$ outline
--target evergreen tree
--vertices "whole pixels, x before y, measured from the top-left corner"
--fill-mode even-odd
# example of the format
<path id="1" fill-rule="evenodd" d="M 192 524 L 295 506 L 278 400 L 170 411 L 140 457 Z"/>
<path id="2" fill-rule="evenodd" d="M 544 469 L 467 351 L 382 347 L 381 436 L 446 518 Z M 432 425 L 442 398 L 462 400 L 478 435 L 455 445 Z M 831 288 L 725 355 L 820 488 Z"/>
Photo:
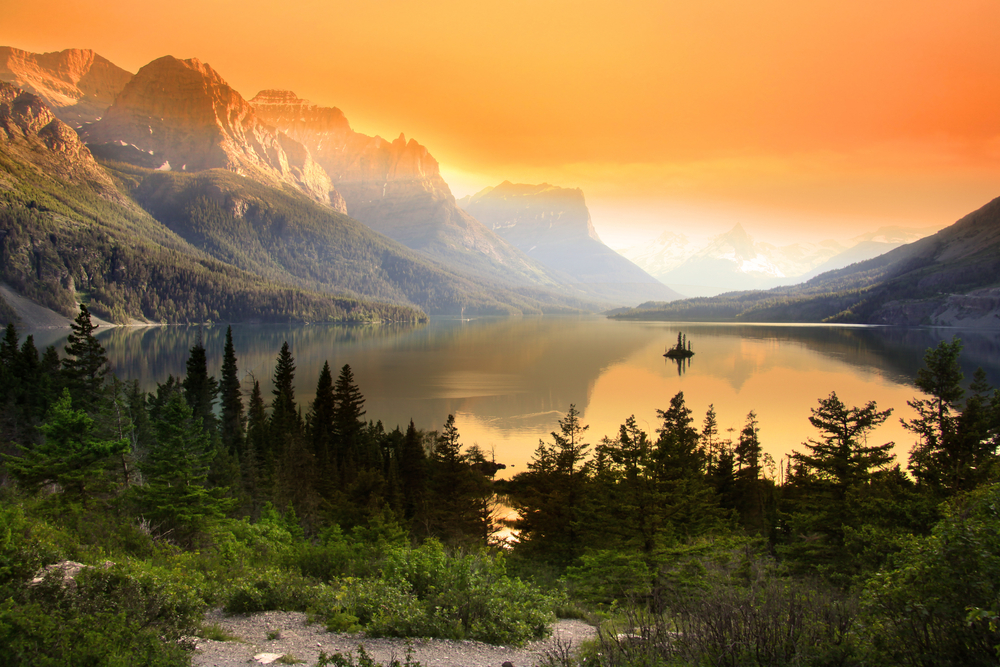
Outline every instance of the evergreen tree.
<path id="1" fill-rule="evenodd" d="M 273 487 L 273 478 L 272 473 L 275 463 L 271 454 L 269 443 L 267 414 L 259 382 L 255 380 L 248 405 L 246 439 L 246 462 L 241 467 L 245 486 L 256 508 L 269 499 Z"/>
<path id="2" fill-rule="evenodd" d="M 461 542 L 468 541 L 477 535 L 475 513 L 471 500 L 474 490 L 470 467 L 462 453 L 459 433 L 455 421 L 454 415 L 450 415 L 436 441 L 432 459 L 433 507 L 432 524 L 436 535 L 450 542 Z"/>
<path id="3" fill-rule="evenodd" d="M 411 419 L 401 444 L 398 460 L 398 473 L 403 495 L 403 517 L 414 526 L 424 525 L 427 518 L 427 487 L 428 469 L 427 454 L 424 448 L 421 436 L 416 429 Z"/>
<path id="4" fill-rule="evenodd" d="M 185 401 L 191 409 L 194 418 L 201 421 L 203 429 L 210 434 L 217 433 L 217 420 L 214 413 L 214 405 L 217 398 L 219 386 L 215 378 L 208 375 L 206 351 L 199 335 L 199 340 L 190 350 L 188 359 L 186 364 L 187 372 L 182 384 Z"/>
<path id="5" fill-rule="evenodd" d="M 153 524 L 158 532 L 185 546 L 190 545 L 234 504 L 223 498 L 224 489 L 209 489 L 208 478 L 211 462 L 215 455 L 210 437 L 187 404 L 177 383 L 158 386 L 152 423 L 155 439 L 141 464 L 145 485 L 138 490 L 140 504 L 144 514 Z"/>
<path id="6" fill-rule="evenodd" d="M 328 362 L 324 362 L 317 384 L 315 398 L 310 409 L 307 420 L 308 434 L 312 456 L 314 457 L 319 474 L 319 484 L 321 495 L 329 497 L 338 480 L 338 468 L 334 456 L 334 422 L 336 410 L 336 402 L 334 394 L 332 373 Z"/>
<path id="7" fill-rule="evenodd" d="M 375 463 L 373 453 L 369 451 L 361 436 L 365 422 L 361 419 L 366 413 L 363 408 L 365 400 L 355 382 L 350 366 L 345 364 L 342 368 L 333 389 L 335 406 L 333 416 L 334 439 L 336 446 L 336 463 L 347 481 L 359 467 L 370 467 Z"/>
<path id="8" fill-rule="evenodd" d="M 830 397 L 819 400 L 820 408 L 813 408 L 809 421 L 821 434 L 821 440 L 810 439 L 805 443 L 808 453 L 793 453 L 793 459 L 802 464 L 806 470 L 818 480 L 831 485 L 838 499 L 843 499 L 850 487 L 868 483 L 875 471 L 887 469 L 894 459 L 892 452 L 893 442 L 877 445 L 868 445 L 867 435 L 887 420 L 893 410 L 879 411 L 875 402 L 871 401 L 863 407 L 847 407 L 833 391 Z"/>
<path id="9" fill-rule="evenodd" d="M 300 424 L 294 394 L 295 365 L 287 341 L 284 342 L 277 358 L 273 377 L 272 402 L 272 411 L 269 425 L 273 444 L 281 442 L 284 437 L 298 432 Z M 273 452 L 278 456 L 280 448 Z"/>
<path id="10" fill-rule="evenodd" d="M 94 420 L 81 410 L 74 409 L 69 391 L 65 389 L 63 395 L 49 410 L 46 423 L 38 428 L 44 437 L 41 443 L 33 446 L 21 446 L 21 457 L 7 457 L 7 466 L 11 473 L 28 491 L 35 492 L 48 484 L 57 484 L 66 499 L 78 501 L 86 508 L 94 496 L 107 491 L 108 477 L 106 471 L 111 465 L 114 457 L 129 450 L 129 443 L 125 440 L 100 439 L 94 432 Z"/>
<path id="11" fill-rule="evenodd" d="M 910 454 L 909 469 L 921 485 L 933 491 L 950 494 L 969 488 L 976 457 L 975 451 L 964 451 L 971 445 L 974 450 L 979 446 L 958 437 L 960 402 L 965 393 L 961 384 L 964 377 L 959 364 L 962 342 L 956 337 L 949 343 L 942 341 L 936 348 L 928 349 L 924 357 L 924 366 L 918 373 L 915 384 L 928 398 L 916 398 L 907 402 L 919 415 L 913 420 L 902 420 L 904 427 L 919 437 Z"/>
<path id="12" fill-rule="evenodd" d="M 93 335 L 98 326 L 92 323 L 90 313 L 86 306 L 81 303 L 80 312 L 71 325 L 72 331 L 67 339 L 68 344 L 65 348 L 66 358 L 62 360 L 64 378 L 76 405 L 86 410 L 95 405 L 107 375 L 110 371 L 110 365 L 105 350 Z"/>
<path id="13" fill-rule="evenodd" d="M 239 458 L 242 466 L 246 457 L 245 448 L 244 408 L 231 327 L 227 327 L 219 388 L 219 393 L 221 405 L 221 413 L 220 434 L 223 447 L 229 452 Z"/>

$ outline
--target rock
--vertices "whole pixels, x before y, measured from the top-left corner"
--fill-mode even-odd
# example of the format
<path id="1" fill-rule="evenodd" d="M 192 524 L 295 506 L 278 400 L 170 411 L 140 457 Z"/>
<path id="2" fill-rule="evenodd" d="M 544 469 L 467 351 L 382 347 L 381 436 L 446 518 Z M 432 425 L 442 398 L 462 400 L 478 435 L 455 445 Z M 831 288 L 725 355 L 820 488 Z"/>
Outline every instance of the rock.
<path id="1" fill-rule="evenodd" d="M 122 90 L 101 120 L 82 129 L 82 137 L 96 154 L 147 168 L 191 172 L 220 168 L 272 185 L 289 184 L 316 200 L 336 207 L 341 203 L 327 175 L 302 144 L 261 120 L 253 109 L 211 66 L 196 59 L 182 60 L 166 55 L 144 66 Z"/>
<path id="2" fill-rule="evenodd" d="M 0 47 L 0 81 L 6 81 L 23 90 L 35 94 L 45 102 L 62 121 L 74 126 L 95 121 L 104 113 L 133 75 L 90 50 L 68 49 L 58 52 L 39 54 L 8 47 Z"/>
<path id="3" fill-rule="evenodd" d="M 77 587 L 76 578 L 83 570 L 92 568 L 93 567 L 74 561 L 65 560 L 47 566 L 38 571 L 28 585 L 31 586 L 37 586 L 52 577 L 59 577 L 61 587 L 73 590 Z M 105 561 L 101 566 L 102 569 L 108 569 L 114 565 L 109 561 Z"/>
<path id="4" fill-rule="evenodd" d="M 254 656 L 253 659 L 256 662 L 262 664 L 269 664 L 273 663 L 283 657 L 284 654 L 272 653 L 261 653 Z"/>
<path id="5" fill-rule="evenodd" d="M 75 184 L 90 183 L 107 198 L 121 199 L 111 180 L 73 130 L 54 115 L 52 111 L 39 96 L 21 90 L 11 84 L 0 82 L 0 150 L 12 153 L 22 161 L 36 166 L 41 172 L 61 177 Z"/>

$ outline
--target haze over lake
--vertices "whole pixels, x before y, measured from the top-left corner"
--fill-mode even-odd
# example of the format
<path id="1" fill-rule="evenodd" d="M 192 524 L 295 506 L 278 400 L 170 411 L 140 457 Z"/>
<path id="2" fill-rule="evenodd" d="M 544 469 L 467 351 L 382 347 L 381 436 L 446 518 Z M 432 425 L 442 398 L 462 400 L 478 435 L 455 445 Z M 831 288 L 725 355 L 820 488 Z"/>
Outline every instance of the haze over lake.
<path id="1" fill-rule="evenodd" d="M 572 403 L 581 411 L 591 444 L 617 433 L 619 425 L 632 413 L 641 427 L 652 434 L 657 427 L 656 409 L 665 409 L 676 392 L 682 391 L 699 429 L 709 403 L 714 403 L 722 435 L 731 427 L 738 433 L 751 409 L 757 412 L 764 449 L 778 460 L 816 434 L 808 420 L 810 409 L 833 390 L 849 406 L 876 400 L 880 409 L 894 408 L 893 417 L 872 436 L 877 442 L 896 441 L 898 458 L 903 465 L 914 438 L 899 425 L 899 418 L 913 416 L 906 402 L 918 394 L 912 383 L 927 348 L 958 334 L 966 344 L 962 360 L 967 383 L 977 365 L 984 368 L 992 385 L 1000 385 L 1000 335 L 949 329 L 619 322 L 602 318 L 540 317 L 500 319 L 434 320 L 424 325 L 234 325 L 234 343 L 247 394 L 257 377 L 269 402 L 274 359 L 286 339 L 296 362 L 296 399 L 305 414 L 312 399 L 320 369 L 327 359 L 335 373 L 348 363 L 366 400 L 367 418 L 404 429 L 411 417 L 419 429 L 440 429 L 449 414 L 455 414 L 463 443 L 495 451 L 497 461 L 508 464 L 507 475 L 523 470 L 541 438 L 548 439 Z M 212 373 L 218 378 L 226 326 L 98 329 L 118 377 L 137 380 L 149 391 L 171 374 L 183 377 L 188 351 L 202 335 Z M 683 373 L 661 354 L 684 331 L 696 353 Z M 37 346 L 65 344 L 65 331 L 34 331 Z"/>

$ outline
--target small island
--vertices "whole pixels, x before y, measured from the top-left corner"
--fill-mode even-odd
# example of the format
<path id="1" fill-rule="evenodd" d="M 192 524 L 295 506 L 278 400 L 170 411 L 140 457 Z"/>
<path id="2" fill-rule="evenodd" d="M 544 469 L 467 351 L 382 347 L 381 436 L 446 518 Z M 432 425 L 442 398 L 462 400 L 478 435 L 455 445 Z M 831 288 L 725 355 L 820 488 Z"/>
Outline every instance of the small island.
<path id="1" fill-rule="evenodd" d="M 688 341 L 683 333 L 679 332 L 677 338 L 677 342 L 675 346 L 667 350 L 663 356 L 672 359 L 686 359 L 691 357 L 695 354 L 691 349 L 690 341 Z"/>

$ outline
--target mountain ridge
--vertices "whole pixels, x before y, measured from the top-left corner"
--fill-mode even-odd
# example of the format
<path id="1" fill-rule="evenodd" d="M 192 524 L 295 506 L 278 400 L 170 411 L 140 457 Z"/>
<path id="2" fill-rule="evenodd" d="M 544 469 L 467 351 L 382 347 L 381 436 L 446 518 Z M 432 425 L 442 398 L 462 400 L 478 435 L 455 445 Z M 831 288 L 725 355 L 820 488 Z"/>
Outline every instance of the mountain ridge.
<path id="1" fill-rule="evenodd" d="M 774 288 L 766 291 L 738 292 L 671 303 L 645 303 L 636 308 L 616 310 L 611 316 L 622 319 L 722 320 L 878 324 L 912 326 L 967 326 L 981 328 L 1000 328 L 1000 201 L 999 197 L 934 234 L 890 251 L 880 256 L 821 274 L 800 285 Z"/>

